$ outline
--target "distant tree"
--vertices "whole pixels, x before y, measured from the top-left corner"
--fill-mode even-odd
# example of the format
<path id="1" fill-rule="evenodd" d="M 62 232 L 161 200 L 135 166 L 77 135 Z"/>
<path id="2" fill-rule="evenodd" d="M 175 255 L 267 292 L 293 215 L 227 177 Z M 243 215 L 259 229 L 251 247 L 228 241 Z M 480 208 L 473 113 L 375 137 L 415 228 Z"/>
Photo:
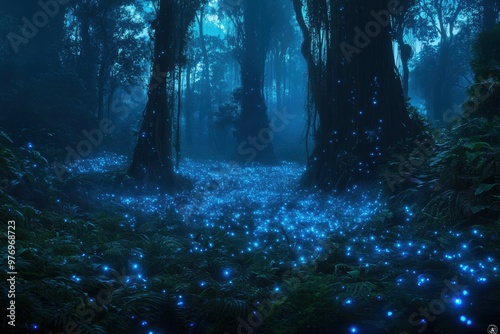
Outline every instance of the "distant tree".
<path id="1" fill-rule="evenodd" d="M 408 31 L 412 29 L 414 25 L 414 17 L 418 9 L 416 5 L 418 0 L 403 0 L 401 3 L 401 13 L 393 16 L 392 21 L 393 22 L 392 26 L 393 36 L 398 45 L 399 54 L 401 61 L 402 73 L 401 77 L 404 95 L 408 97 L 409 87 L 409 74 L 410 76 L 409 62 L 413 55 L 414 51 L 409 43 L 406 42 L 404 38 Z"/>
<path id="2" fill-rule="evenodd" d="M 332 1 L 310 0 L 293 0 L 296 17 L 304 37 L 302 51 L 308 65 L 310 89 L 318 124 L 315 134 L 315 147 L 309 159 L 307 169 L 303 179 L 304 185 L 322 189 L 343 191 L 358 186 L 362 186 L 372 179 L 377 171 L 379 161 L 388 147 L 407 137 L 417 133 L 417 129 L 409 115 L 400 80 L 395 70 L 395 64 L 390 31 L 390 14 L 386 0 L 365 1 L 361 0 L 340 0 Z M 393 14 L 401 10 L 397 7 L 390 9 Z"/>
<path id="3" fill-rule="evenodd" d="M 114 94 L 118 88 L 126 88 L 137 85 L 142 79 L 142 75 L 146 62 L 139 59 L 147 59 L 148 53 L 147 37 L 143 35 L 146 24 L 147 13 L 141 6 L 133 4 L 132 0 L 118 0 L 104 1 L 86 0 L 74 4 L 70 11 L 70 19 L 68 23 L 69 28 L 66 39 L 71 52 L 67 56 L 74 59 L 75 66 L 88 94 L 88 99 L 92 101 L 93 113 L 99 120 L 104 118 L 106 110 L 109 115 Z"/>
<path id="4" fill-rule="evenodd" d="M 291 58 L 290 52 L 292 47 L 297 38 L 297 34 L 294 22 L 294 17 L 293 6 L 287 2 L 282 2 L 280 10 L 274 11 L 275 21 L 272 32 L 272 38 L 270 42 L 270 47 L 272 58 L 270 59 L 273 70 L 274 82 L 273 90 L 275 91 L 276 99 L 276 107 L 281 110 L 284 105 L 285 85 L 285 81 L 287 77 L 287 70 L 286 66 L 287 62 L 287 58 Z"/>
<path id="5" fill-rule="evenodd" d="M 274 160 L 274 153 L 273 146 L 268 133 L 263 135 L 262 131 L 269 128 L 269 121 L 264 93 L 264 77 L 266 60 L 268 55 L 274 22 L 275 12 L 280 8 L 278 0 L 243 0 L 243 32 L 242 51 L 240 60 L 241 70 L 242 99 L 241 104 L 241 114 L 237 125 L 236 138 L 238 142 L 237 155 L 238 160 L 261 162 L 270 162 Z"/>
<path id="6" fill-rule="evenodd" d="M 0 103 L 1 107 L 0 116 L 0 124 L 9 131 L 13 138 L 31 141 L 35 144 L 62 141 L 65 146 L 68 141 L 65 134 L 71 131 L 71 123 L 67 120 L 69 115 L 80 111 L 81 86 L 78 78 L 71 68 L 67 68 L 63 62 L 65 49 L 65 45 L 61 42 L 65 33 L 65 17 L 68 10 L 68 5 L 60 5 L 56 0 L 48 7 L 43 7 L 36 1 L 18 1 L 14 2 L 3 2 L 0 11 L 0 31 L 3 37 L 0 43 Z M 69 95 L 75 89 L 75 95 Z"/>
<path id="7" fill-rule="evenodd" d="M 436 70 L 429 79 L 433 81 L 431 95 L 426 100 L 426 105 L 428 113 L 428 117 L 431 122 L 440 123 L 444 121 L 444 115 L 446 111 L 452 108 L 451 91 L 456 83 L 447 79 L 453 77 L 452 68 L 454 62 L 460 61 L 455 56 L 452 50 L 455 48 L 455 43 L 460 42 L 456 37 L 458 32 L 465 30 L 472 33 L 475 31 L 474 26 L 477 25 L 476 20 L 471 18 L 476 17 L 478 10 L 476 1 L 468 0 L 419 0 L 418 5 L 418 11 L 419 15 L 416 18 L 416 32 L 418 38 L 428 45 L 438 43 L 437 52 L 435 62 L 436 66 Z"/>
<path id="8" fill-rule="evenodd" d="M 43 8 L 35 1 L 17 1 L 15 2 L 4 2 L 0 11 L 2 27 L 0 29 L 5 30 L 6 34 L 3 37 L 6 49 L 6 58 L 2 58 L 2 65 L 7 65 L 6 72 L 2 72 L 2 78 L 4 82 L 10 79 L 14 79 L 12 74 L 16 73 L 17 79 L 26 74 L 32 76 L 52 70 L 56 70 L 61 68 L 61 64 L 59 60 L 59 55 L 63 48 L 61 41 L 64 34 L 64 21 L 68 6 L 56 4 L 47 9 L 51 15 L 47 14 Z"/>
<path id="9" fill-rule="evenodd" d="M 208 142 L 210 138 L 209 133 L 211 132 L 206 130 L 211 128 L 212 120 L 212 105 L 211 88 L 210 64 L 209 53 L 207 49 L 206 37 L 204 32 L 205 18 L 205 6 L 203 6 L 196 18 L 198 25 L 199 39 L 203 64 L 202 69 L 200 101 L 198 125 L 199 144 Z M 208 137 L 203 137 L 205 133 Z"/>
<path id="10" fill-rule="evenodd" d="M 223 22 L 229 18 L 220 8 L 215 0 L 203 6 L 197 15 L 197 24 L 191 27 L 192 38 L 188 42 L 187 62 L 185 67 L 184 130 L 187 150 L 199 156 L 206 156 L 216 153 L 223 154 L 218 149 L 218 127 L 214 125 L 214 120 L 217 116 L 217 106 L 226 103 L 230 96 L 233 85 L 239 86 L 239 82 L 235 83 L 230 79 L 239 76 L 239 68 L 231 45 L 232 33 L 221 26 L 232 28 L 231 22 Z M 197 133 L 196 142 L 193 146 L 193 133 Z M 225 137 L 225 144 L 230 144 Z M 207 29 L 210 33 L 206 33 Z"/>
<path id="11" fill-rule="evenodd" d="M 171 83 L 175 76 L 175 67 L 183 62 L 182 56 L 189 27 L 195 17 L 197 11 L 202 4 L 203 0 L 159 0 L 156 19 L 153 23 L 154 35 L 154 48 L 152 72 L 149 85 L 148 98 L 141 127 L 138 136 L 138 140 L 128 172 L 133 178 L 146 185 L 155 185 L 164 189 L 175 187 L 176 183 L 173 160 L 173 149 L 172 145 L 174 117 L 173 102 L 175 88 L 172 84 L 169 88 L 167 83 Z"/>

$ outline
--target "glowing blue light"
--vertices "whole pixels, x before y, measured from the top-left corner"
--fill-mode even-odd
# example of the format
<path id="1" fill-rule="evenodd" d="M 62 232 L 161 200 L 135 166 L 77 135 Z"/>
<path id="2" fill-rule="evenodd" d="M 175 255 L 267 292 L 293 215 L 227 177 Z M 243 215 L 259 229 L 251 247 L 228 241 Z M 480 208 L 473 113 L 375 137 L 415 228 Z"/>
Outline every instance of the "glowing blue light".
<path id="1" fill-rule="evenodd" d="M 351 327 L 350 332 L 353 333 L 357 333 L 357 328 L 355 327 Z"/>
<path id="2" fill-rule="evenodd" d="M 466 321 L 466 317 L 462 315 L 460 318 L 460 321 L 465 322 Z"/>
<path id="3" fill-rule="evenodd" d="M 467 320 L 467 325 L 471 325 L 472 323 L 472 321 L 471 320 Z"/>
<path id="4" fill-rule="evenodd" d="M 462 299 L 458 298 L 457 297 L 454 301 L 455 304 L 457 305 L 461 305 L 462 303 Z"/>
<path id="5" fill-rule="evenodd" d="M 464 296 L 467 296 L 468 295 L 468 291 L 467 290 L 463 290 L 463 292 L 462 292 Z"/>
<path id="6" fill-rule="evenodd" d="M 229 277 L 230 273 L 231 272 L 227 269 L 225 270 L 224 271 L 224 275 L 225 277 Z"/>
<path id="7" fill-rule="evenodd" d="M 141 324 L 142 326 L 146 326 L 148 324 L 147 321 L 142 321 Z"/>
<path id="8" fill-rule="evenodd" d="M 133 268 L 136 269 L 138 269 L 138 265 L 137 264 L 133 264 Z"/>
<path id="9" fill-rule="evenodd" d="M 106 265 L 103 269 L 105 270 L 103 271 L 108 271 L 109 269 L 108 265 L 107 267 Z"/>
<path id="10" fill-rule="evenodd" d="M 387 317 L 388 315 L 389 317 L 393 315 L 393 312 L 392 311 L 388 311 L 387 313 Z"/>

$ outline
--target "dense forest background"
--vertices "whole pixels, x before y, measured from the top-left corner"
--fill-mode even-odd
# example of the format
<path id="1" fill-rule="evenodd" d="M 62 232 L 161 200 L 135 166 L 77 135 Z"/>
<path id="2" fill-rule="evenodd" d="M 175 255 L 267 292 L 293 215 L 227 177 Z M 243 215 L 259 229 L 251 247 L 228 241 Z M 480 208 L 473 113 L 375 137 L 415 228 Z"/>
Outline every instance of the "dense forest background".
<path id="1" fill-rule="evenodd" d="M 0 150 L 0 217 L 17 222 L 18 316 L 14 332 L 73 333 L 455 333 L 481 332 L 500 315 L 499 263 L 500 178 L 500 36 L 498 0 L 170 0 L 139 1 L 123 0 L 25 0 L 0 4 Z M 5 227 L 1 240 L 11 240 Z"/>
<path id="2" fill-rule="evenodd" d="M 188 156 L 220 158 L 234 158 L 235 147 L 248 136 L 247 104 L 261 104 L 264 124 L 274 116 L 273 111 L 292 115 L 283 130 L 276 133 L 272 143 L 279 159 L 305 161 L 307 142 L 313 150 L 311 143 L 319 125 L 320 104 L 308 90 L 307 64 L 301 52 L 303 35 L 294 12 L 294 3 L 286 1 L 274 1 L 245 10 L 242 1 L 213 1 L 206 3 L 185 3 L 165 21 L 182 25 L 183 29 L 175 29 L 164 47 L 172 64 L 153 66 L 154 38 L 158 5 L 150 2 L 113 1 L 55 2 L 48 1 L 45 5 L 20 3 L 2 7 L 2 33 L 7 37 L 2 40 L 2 99 L 4 105 L 1 122 L 11 137 L 25 144 L 47 145 L 64 165 L 68 146 L 73 148 L 82 138 L 82 130 L 99 129 L 99 122 L 104 119 L 109 120 L 113 129 L 100 144 L 92 148 L 93 152 L 106 149 L 129 155 L 133 151 L 147 99 L 147 87 L 152 88 L 150 68 L 154 68 L 153 82 L 166 82 L 173 141 Z M 387 19 L 369 12 L 386 10 L 387 3 L 366 5 L 364 18 L 345 18 L 345 31 L 337 37 L 324 35 L 329 27 L 322 24 L 335 19 L 333 11 L 323 18 L 317 15 L 330 10 L 322 5 L 296 3 L 295 7 L 308 5 L 307 12 L 313 57 L 326 64 L 326 48 L 330 48 L 341 58 L 347 54 L 347 59 L 371 64 L 390 62 L 393 55 L 402 83 L 405 96 L 409 97 L 413 106 L 434 126 L 443 126 L 462 112 L 460 108 L 467 98 L 466 88 L 475 82 L 470 65 L 472 44 L 478 33 L 494 28 L 498 13 L 497 2 L 481 1 L 405 1 L 400 4 L 400 13 L 393 15 L 390 37 L 394 52 L 386 49 L 378 59 L 359 51 L 369 36 L 363 33 L 366 23 Z M 379 43 L 382 36 L 377 35 L 369 45 Z M 349 94 L 349 84 L 344 84 L 342 94 Z M 355 24 L 365 37 L 356 37 Z M 256 96 L 247 95 L 254 88 Z M 243 153 L 245 159 L 254 155 Z M 338 43 L 329 47 L 324 43 Z M 363 73 L 367 77 L 375 73 Z"/>

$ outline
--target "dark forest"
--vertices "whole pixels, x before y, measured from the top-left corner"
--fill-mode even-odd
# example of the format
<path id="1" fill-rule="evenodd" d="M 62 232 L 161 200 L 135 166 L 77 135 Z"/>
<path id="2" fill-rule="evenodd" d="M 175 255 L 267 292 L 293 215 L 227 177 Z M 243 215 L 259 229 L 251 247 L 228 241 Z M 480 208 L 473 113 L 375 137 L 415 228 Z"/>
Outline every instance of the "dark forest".
<path id="1" fill-rule="evenodd" d="M 2 333 L 79 334 L 335 334 L 499 333 L 500 307 L 500 0 L 17 0 L 0 4 L 0 241 Z"/>

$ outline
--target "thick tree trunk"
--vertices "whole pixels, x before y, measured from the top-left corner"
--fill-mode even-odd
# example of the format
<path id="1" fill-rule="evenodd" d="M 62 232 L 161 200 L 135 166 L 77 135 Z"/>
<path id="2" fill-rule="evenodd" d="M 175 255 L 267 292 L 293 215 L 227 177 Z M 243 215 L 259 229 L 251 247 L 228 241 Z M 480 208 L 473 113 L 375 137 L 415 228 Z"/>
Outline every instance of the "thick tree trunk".
<path id="1" fill-rule="evenodd" d="M 257 162 L 268 163 L 274 161 L 274 152 L 272 142 L 272 137 L 264 94 L 264 75 L 266 58 L 269 47 L 271 28 L 269 17 L 267 0 L 244 0 L 244 28 L 245 34 L 242 61 L 241 59 L 242 109 L 236 135 L 239 145 L 237 150 L 236 159 L 249 162 Z"/>
<path id="2" fill-rule="evenodd" d="M 379 161 L 387 147 L 414 133 L 412 123 L 409 117 L 401 84 L 396 71 L 389 27 L 381 28 L 379 33 L 368 41 L 357 51 L 350 54 L 338 48 L 344 42 L 354 47 L 356 35 L 355 26 L 364 30 L 366 23 L 374 21 L 370 13 L 371 10 L 379 11 L 387 8 L 387 2 L 383 0 L 372 1 L 368 4 L 362 0 L 344 1 L 330 1 L 328 10 L 322 7 L 308 8 L 309 22 L 321 19 L 322 25 L 308 26 L 303 16 L 302 4 L 301 0 L 293 0 L 296 16 L 304 36 L 302 50 L 308 65 L 311 93 L 319 119 L 319 128 L 315 135 L 315 147 L 309 160 L 308 167 L 303 179 L 305 186 L 342 191 L 370 182 L 377 171 Z M 320 43 L 328 43 L 320 48 Z M 329 18 L 324 12 L 330 12 Z"/>
<path id="3" fill-rule="evenodd" d="M 148 101 L 144 113 L 144 117 L 139 134 L 139 138 L 128 173 L 144 185 L 153 185 L 165 188 L 171 188 L 175 186 L 175 180 L 172 156 L 172 111 L 169 107 L 167 92 L 167 81 L 166 74 L 172 72 L 174 68 L 175 51 L 173 47 L 174 39 L 175 19 L 171 16 L 174 12 L 174 5 L 172 0 L 161 0 L 155 30 L 155 42 L 153 66 L 148 95 Z"/>

